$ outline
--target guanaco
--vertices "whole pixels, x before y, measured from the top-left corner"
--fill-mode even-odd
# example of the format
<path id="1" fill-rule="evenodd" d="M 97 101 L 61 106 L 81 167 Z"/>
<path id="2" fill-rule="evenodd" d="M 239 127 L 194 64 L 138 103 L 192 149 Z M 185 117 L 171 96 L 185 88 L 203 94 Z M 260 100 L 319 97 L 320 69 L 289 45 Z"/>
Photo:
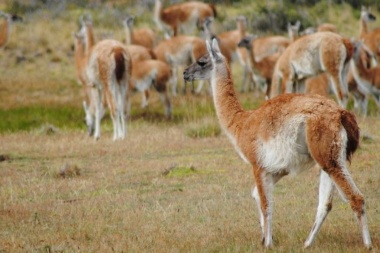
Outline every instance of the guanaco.
<path id="1" fill-rule="evenodd" d="M 362 42 L 355 43 L 355 52 L 353 56 L 353 60 L 351 62 L 351 68 L 353 76 L 359 87 L 364 91 L 366 95 L 372 95 L 378 107 L 380 107 L 380 65 L 372 68 L 367 68 L 366 64 L 361 55 L 363 49 L 362 46 Z"/>
<path id="2" fill-rule="evenodd" d="M 145 108 L 148 104 L 149 92 L 145 92 L 153 86 L 159 94 L 164 107 L 164 110 L 166 118 L 171 118 L 172 112 L 172 106 L 167 85 L 172 79 L 172 71 L 169 65 L 162 61 L 156 60 L 146 60 L 133 63 L 132 74 L 132 81 L 135 89 L 143 93 L 142 107 Z"/>
<path id="3" fill-rule="evenodd" d="M 113 140 L 124 139 L 126 134 L 126 104 L 130 103 L 126 100 L 128 95 L 127 91 L 130 80 L 132 66 L 129 54 L 127 50 L 123 44 L 115 40 L 102 40 L 93 47 L 90 53 L 86 67 L 87 86 L 90 87 L 90 105 L 83 104 L 86 114 L 86 123 L 90 133 L 94 131 L 94 138 L 97 140 L 100 136 L 100 122 L 103 115 L 103 99 L 107 102 L 110 112 L 113 124 Z"/>
<path id="4" fill-rule="evenodd" d="M 85 120 L 88 132 L 91 137 L 93 134 L 96 141 L 100 138 L 100 122 L 104 114 L 104 104 L 107 103 L 113 123 L 113 140 L 124 139 L 126 134 L 126 116 L 129 112 L 125 110 L 129 108 L 128 104 L 129 92 L 128 92 L 131 73 L 131 58 L 125 46 L 118 41 L 109 39 L 101 41 L 95 44 L 91 18 L 81 18 L 81 28 L 77 36 L 78 50 L 81 46 L 80 41 L 81 38 L 85 43 L 82 67 L 84 69 L 79 71 L 85 82 L 85 89 L 87 98 L 83 102 L 83 106 L 85 113 Z"/>
<path id="5" fill-rule="evenodd" d="M 155 47 L 156 43 L 156 36 L 155 32 L 151 29 L 146 27 L 137 29 L 134 28 L 134 21 L 135 17 L 128 15 L 127 16 L 123 22 L 125 28 L 126 36 L 126 44 L 129 45 L 133 44 L 138 45 L 144 46 L 144 47 L 152 49 Z"/>
<path id="6" fill-rule="evenodd" d="M 216 18 L 217 14 L 216 8 L 214 4 L 209 4 L 198 1 L 190 1 L 182 3 L 175 4 L 163 9 L 161 0 L 155 0 L 154 20 L 157 25 L 162 31 L 167 31 L 166 27 L 169 27 L 171 33 L 165 32 L 167 38 L 173 36 L 179 35 L 179 30 L 183 30 L 186 35 L 192 34 L 196 27 L 200 28 L 204 18 L 212 16 Z"/>
<path id="7" fill-rule="evenodd" d="M 162 41 L 155 47 L 154 52 L 157 57 L 157 59 L 165 62 L 170 65 L 173 70 L 172 94 L 175 96 L 177 95 L 178 71 L 181 66 L 185 66 L 190 62 L 194 62 L 200 57 L 207 52 L 204 40 L 198 37 L 192 36 L 179 35 Z M 203 82 L 199 82 L 196 92 L 194 86 L 192 88 L 192 92 L 198 93 L 202 90 Z M 184 91 L 186 91 L 186 87 L 184 86 Z"/>
<path id="8" fill-rule="evenodd" d="M 0 24 L 0 48 L 4 48 L 8 41 L 11 28 L 12 22 L 17 21 L 22 21 L 22 19 L 20 16 L 13 14 L 3 13 L 5 12 L 0 11 L 0 17 L 2 20 Z"/>
<path id="9" fill-rule="evenodd" d="M 288 33 L 289 38 L 291 42 L 292 42 L 299 38 L 299 32 L 301 24 L 299 20 L 297 20 L 294 25 L 289 22 L 288 23 L 287 27 Z"/>
<path id="10" fill-rule="evenodd" d="M 290 45 L 283 53 L 277 61 L 272 79 L 270 98 L 282 93 L 289 92 L 296 92 L 304 88 L 303 83 L 306 78 L 317 75 L 322 72 L 327 72 L 333 84 L 333 90 L 337 98 L 339 104 L 345 108 L 348 98 L 348 90 L 345 78 L 347 74 L 349 66 L 349 61 L 352 56 L 354 48 L 351 42 L 337 34 L 329 32 L 319 32 L 317 33 L 301 37 Z"/>
<path id="11" fill-rule="evenodd" d="M 369 33 L 368 28 L 368 23 L 373 22 L 376 20 L 376 16 L 373 15 L 370 11 L 370 9 L 364 6 L 361 7 L 360 26 L 360 39 L 365 38 L 363 37 Z"/>
<path id="12" fill-rule="evenodd" d="M 202 25 L 202 29 L 204 34 L 204 38 L 207 40 L 211 40 L 215 38 L 216 38 L 219 43 L 219 47 L 220 47 L 222 53 L 226 59 L 227 63 L 230 64 L 231 64 L 235 51 L 233 48 L 229 47 L 229 44 L 225 41 L 220 39 L 216 34 L 212 32 L 211 26 L 213 22 L 214 18 L 212 17 L 209 17 L 205 18 Z"/>
<path id="13" fill-rule="evenodd" d="M 321 168 L 320 179 L 319 202 L 315 222 L 307 239 L 303 245 L 308 248 L 315 238 L 322 224 L 332 207 L 332 195 L 336 187 L 349 202 L 360 224 L 364 245 L 368 248 L 372 247 L 370 235 L 368 228 L 363 195 L 359 191 L 348 171 L 347 165 L 358 146 L 360 137 L 359 128 L 354 115 L 336 104 L 333 100 L 317 95 L 293 94 L 284 94 L 267 101 L 257 109 L 248 111 L 243 109 L 236 94 L 230 70 L 218 46 L 217 40 L 213 40 L 212 44 L 207 41 L 207 47 L 208 53 L 184 70 L 184 76 L 186 80 L 206 79 L 210 80 L 213 91 L 213 99 L 217 117 L 222 128 L 243 160 L 252 166 L 253 173 L 256 184 L 252 194 L 258 205 L 264 245 L 268 247 L 272 247 L 272 232 L 273 192 L 275 184 L 284 176 L 288 174 L 295 174 L 311 168 L 315 165 Z"/>
<path id="14" fill-rule="evenodd" d="M 265 80 L 267 85 L 266 94 L 267 99 L 268 97 L 271 89 L 270 87 L 272 79 L 273 73 L 274 68 L 277 61 L 281 54 L 279 52 L 268 56 L 258 61 L 255 60 L 255 55 L 254 44 L 255 46 L 254 40 L 258 37 L 256 36 L 247 36 L 242 39 L 238 44 L 239 47 L 245 47 L 248 51 L 251 64 L 251 65 L 255 71 L 256 70 L 260 76 L 262 76 Z"/>
<path id="15" fill-rule="evenodd" d="M 241 15 L 241 16 L 236 17 L 236 22 L 237 28 L 236 30 L 226 31 L 221 33 L 217 36 L 221 42 L 222 48 L 227 48 L 231 54 L 230 59 L 238 59 L 240 64 L 243 69 L 243 79 L 242 86 L 240 91 L 243 92 L 247 91 L 247 85 L 249 85 L 248 87 L 251 88 L 254 81 L 251 77 L 252 77 L 252 69 L 250 68 L 248 52 L 247 52 L 246 48 L 239 48 L 238 45 L 241 39 L 248 35 L 247 31 L 247 25 L 248 21 L 246 17 Z"/>
<path id="16" fill-rule="evenodd" d="M 373 65 L 377 65 L 377 63 L 380 59 L 380 28 L 377 28 L 370 31 L 368 29 L 368 23 L 373 21 L 377 19 L 376 18 L 369 10 L 364 7 L 362 7 L 361 17 L 360 22 L 360 39 L 364 42 L 364 46 L 365 46 L 367 50 L 371 52 L 372 59 Z"/>

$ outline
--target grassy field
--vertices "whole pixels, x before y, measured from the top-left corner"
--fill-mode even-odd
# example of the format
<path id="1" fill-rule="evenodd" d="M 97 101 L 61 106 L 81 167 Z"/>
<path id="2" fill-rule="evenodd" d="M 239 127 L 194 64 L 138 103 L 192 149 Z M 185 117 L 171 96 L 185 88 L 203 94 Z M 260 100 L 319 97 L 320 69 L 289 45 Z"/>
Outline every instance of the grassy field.
<path id="1" fill-rule="evenodd" d="M 11 38 L 5 50 L 0 51 L 0 152 L 0 170 L 0 252 L 260 252 L 265 250 L 260 244 L 261 236 L 256 205 L 250 195 L 254 184 L 251 168 L 238 157 L 225 135 L 221 133 L 211 98 L 205 90 L 201 95 L 182 95 L 173 98 L 173 120 L 164 120 L 162 105 L 153 91 L 148 109 L 140 109 L 140 94 L 133 96 L 131 117 L 127 126 L 127 139 L 116 142 L 112 142 L 112 124 L 107 114 L 102 123 L 102 136 L 97 142 L 87 136 L 83 121 L 84 115 L 81 105 L 83 97 L 82 88 L 77 84 L 73 64 L 72 37 L 71 32 L 77 30 L 76 19 L 84 10 L 70 7 L 66 13 L 58 14 L 43 10 L 26 15 L 24 23 L 14 24 Z M 313 224 L 318 200 L 318 171 L 313 169 L 298 176 L 284 178 L 275 188 L 275 205 L 273 221 L 274 248 L 267 252 L 366 252 L 362 243 L 359 227 L 349 206 L 336 195 L 332 210 L 311 248 L 304 251 L 303 244 Z M 350 170 L 356 183 L 365 196 L 370 230 L 374 246 L 373 252 L 378 252 L 380 247 L 380 174 L 378 168 L 380 157 L 380 120 L 377 108 L 371 100 L 368 118 L 358 117 L 362 138 L 360 148 L 354 156 Z M 115 32 L 113 37 L 120 40 L 124 38 L 121 22 L 112 18 L 112 10 L 108 7 L 102 12 L 93 9 L 95 34 L 99 40 L 103 33 Z M 354 26 L 358 28 L 357 12 L 344 5 L 329 10 L 330 22 L 339 21 L 338 26 L 347 36 L 356 36 Z M 245 109 L 256 108 L 263 100 L 263 94 L 258 97 L 252 93 L 238 94 Z M 247 10 L 238 5 L 221 10 L 221 18 Z M 240 88 L 241 71 L 238 65 L 233 65 L 236 88 Z M 144 14 L 142 25 L 148 20 L 148 14 Z M 341 15 L 337 16 L 339 8 L 343 9 Z"/>

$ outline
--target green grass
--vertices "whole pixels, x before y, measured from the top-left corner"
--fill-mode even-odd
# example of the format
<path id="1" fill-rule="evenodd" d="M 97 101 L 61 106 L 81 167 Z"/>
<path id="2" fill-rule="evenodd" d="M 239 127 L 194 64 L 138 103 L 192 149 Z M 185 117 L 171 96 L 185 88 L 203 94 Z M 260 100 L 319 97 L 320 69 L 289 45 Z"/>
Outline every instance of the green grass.
<path id="1" fill-rule="evenodd" d="M 51 124 L 59 128 L 69 129 L 84 128 L 84 113 L 81 109 L 73 107 L 49 106 L 51 107 L 43 106 L 35 105 L 35 106 L 15 108 L 9 109 L 8 110 L 0 109 L 0 118 L 2 119 L 0 122 L 0 133 L 8 132 L 27 131 L 42 127 L 42 126 L 47 124 Z"/>

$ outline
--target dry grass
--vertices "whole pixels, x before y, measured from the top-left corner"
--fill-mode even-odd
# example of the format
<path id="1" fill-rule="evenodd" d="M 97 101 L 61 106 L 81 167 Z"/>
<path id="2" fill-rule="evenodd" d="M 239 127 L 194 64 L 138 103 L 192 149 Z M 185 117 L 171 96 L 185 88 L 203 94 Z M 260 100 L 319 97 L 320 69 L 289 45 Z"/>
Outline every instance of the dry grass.
<path id="1" fill-rule="evenodd" d="M 112 127 L 108 118 L 102 122 L 102 138 L 97 142 L 86 136 L 84 129 L 77 126 L 67 129 L 64 122 L 54 125 L 44 122 L 28 131 L 0 133 L 0 252 L 250 252 L 265 251 L 260 243 L 261 237 L 256 206 L 250 195 L 253 184 L 251 169 L 236 155 L 225 135 L 220 134 L 210 96 L 180 96 L 173 99 L 173 121 L 163 121 L 163 110 L 157 94 L 153 93 L 149 108 L 144 111 L 140 108 L 140 95 L 134 96 L 126 141 L 111 142 Z M 81 87 L 77 85 L 73 65 L 71 32 L 77 28 L 74 21 L 82 11 L 74 10 L 53 20 L 49 13 L 43 12 L 27 16 L 25 23 L 15 25 L 7 49 L 0 52 L 0 109 L 10 113 L 19 108 L 45 107 L 80 108 L 82 98 Z M 289 177 L 279 182 L 275 190 L 275 205 L 273 225 L 275 247 L 268 252 L 303 252 L 303 243 L 312 225 L 317 207 L 318 171 L 312 170 L 294 178 Z M 380 225 L 380 175 L 378 171 L 380 119 L 373 107 L 371 116 L 360 120 L 361 132 L 370 137 L 364 140 L 350 167 L 355 181 L 366 197 L 369 223 L 374 245 L 374 252 L 379 251 Z M 307 252 L 365 252 L 358 225 L 350 208 L 337 197 L 330 214 L 314 244 Z M 250 94 L 238 95 L 246 108 L 254 108 L 263 100 Z M 122 40 L 123 36 L 121 25 L 115 19 L 115 38 Z M 234 65 L 234 78 L 238 84 L 242 73 Z M 96 35 L 109 30 L 99 24 Z M 29 113 L 37 116 L 41 113 L 37 109 Z"/>
<path id="2" fill-rule="evenodd" d="M 252 252 L 262 251 L 256 206 L 250 196 L 250 190 L 253 184 L 250 168 L 239 159 L 224 135 L 214 138 L 193 139 L 186 136 L 186 126 L 162 127 L 132 122 L 128 130 L 128 138 L 124 141 L 112 143 L 110 128 L 97 143 L 90 139 L 82 132 L 75 131 L 45 135 L 29 133 L 10 134 L 1 136 L 0 149 L 11 157 L 0 164 L 0 215 L 1 221 L 0 248 L 8 252 L 25 252 L 42 251 L 48 248 L 54 251 L 107 252 L 111 251 L 146 252 Z M 312 170 L 297 177 L 283 179 L 276 188 L 274 222 L 275 252 L 302 252 L 302 243 L 312 225 L 317 203 L 318 172 Z M 374 141 L 363 142 L 351 166 L 352 175 L 366 197 L 370 229 L 376 250 L 378 249 L 380 232 L 379 176 L 377 162 L 379 158 L 378 129 L 380 125 L 377 118 L 369 118 L 361 123 L 362 129 L 373 136 Z M 350 208 L 337 197 L 332 211 L 310 252 L 364 252 L 359 229 Z M 81 171 L 68 177 L 57 176 L 67 163 Z M 182 173 L 164 173 L 172 167 L 193 168 Z"/>

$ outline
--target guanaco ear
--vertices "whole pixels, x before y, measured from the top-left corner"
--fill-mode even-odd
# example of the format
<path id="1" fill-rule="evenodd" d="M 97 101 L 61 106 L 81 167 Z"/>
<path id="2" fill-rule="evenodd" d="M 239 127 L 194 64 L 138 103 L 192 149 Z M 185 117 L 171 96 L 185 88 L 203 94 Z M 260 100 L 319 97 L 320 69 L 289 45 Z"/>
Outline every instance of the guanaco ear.
<path id="1" fill-rule="evenodd" d="M 85 22 L 84 17 L 85 16 L 81 15 L 79 17 L 79 21 L 78 19 L 80 26 L 84 26 Z"/>
<path id="2" fill-rule="evenodd" d="M 295 25 L 298 31 L 300 28 L 301 23 L 298 19 L 295 24 Z"/>
<path id="3" fill-rule="evenodd" d="M 218 42 L 215 38 L 211 41 L 213 42 L 206 41 L 207 50 L 209 54 L 211 59 L 214 61 L 218 58 L 218 55 L 216 54 L 220 53 L 219 46 L 218 47 Z"/>
<path id="4" fill-rule="evenodd" d="M 216 56 L 217 53 L 220 53 L 219 45 L 217 40 L 215 37 L 212 41 L 212 48 Z"/>
<path id="5" fill-rule="evenodd" d="M 93 21 L 92 16 L 90 13 L 86 12 L 84 15 L 84 20 L 87 24 L 88 23 L 92 24 Z"/>
<path id="6" fill-rule="evenodd" d="M 214 59 L 213 51 L 212 53 L 211 45 L 210 41 L 206 40 L 206 46 L 208 53 L 212 59 L 213 57 Z"/>

